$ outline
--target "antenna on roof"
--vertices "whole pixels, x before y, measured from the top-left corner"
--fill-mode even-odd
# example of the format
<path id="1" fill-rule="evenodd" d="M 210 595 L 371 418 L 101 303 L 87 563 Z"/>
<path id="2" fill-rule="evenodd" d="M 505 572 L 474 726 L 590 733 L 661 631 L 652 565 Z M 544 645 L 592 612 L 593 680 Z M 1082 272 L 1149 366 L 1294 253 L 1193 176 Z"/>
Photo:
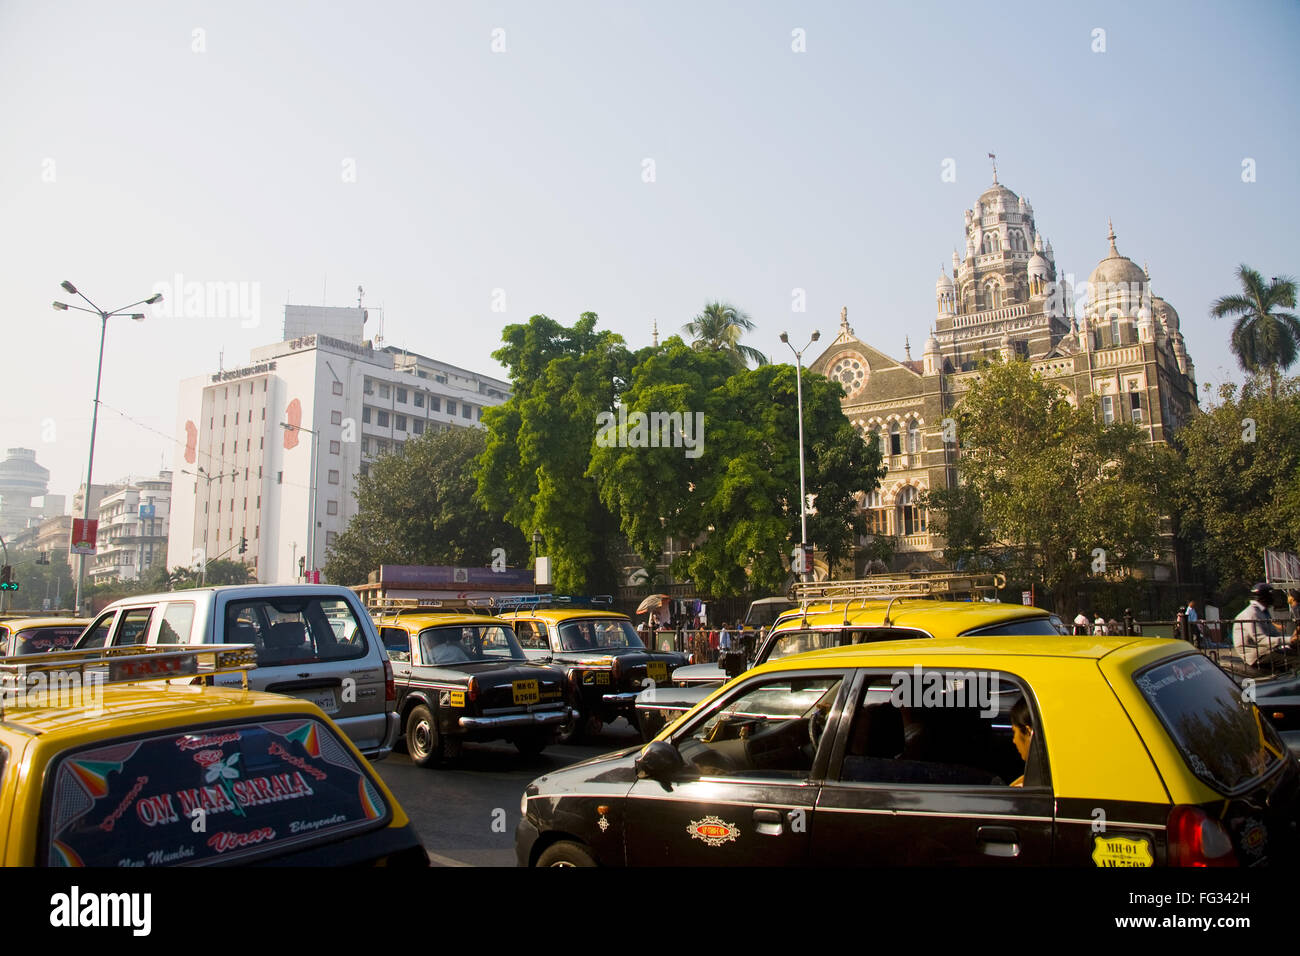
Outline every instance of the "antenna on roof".
<path id="1" fill-rule="evenodd" d="M 364 291 L 362 286 L 358 284 L 357 288 L 358 296 L 357 305 L 358 309 L 363 309 L 363 301 Z"/>

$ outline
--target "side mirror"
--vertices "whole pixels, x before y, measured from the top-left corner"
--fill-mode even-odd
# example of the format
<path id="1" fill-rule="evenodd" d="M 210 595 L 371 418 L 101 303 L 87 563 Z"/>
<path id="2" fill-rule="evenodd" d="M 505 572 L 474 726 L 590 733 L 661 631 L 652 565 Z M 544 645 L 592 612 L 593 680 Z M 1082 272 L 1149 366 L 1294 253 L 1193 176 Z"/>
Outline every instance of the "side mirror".
<path id="1" fill-rule="evenodd" d="M 666 784 L 674 779 L 685 766 L 685 762 L 676 748 L 665 741 L 655 741 L 650 743 L 634 763 L 638 779 L 653 779 Z"/>

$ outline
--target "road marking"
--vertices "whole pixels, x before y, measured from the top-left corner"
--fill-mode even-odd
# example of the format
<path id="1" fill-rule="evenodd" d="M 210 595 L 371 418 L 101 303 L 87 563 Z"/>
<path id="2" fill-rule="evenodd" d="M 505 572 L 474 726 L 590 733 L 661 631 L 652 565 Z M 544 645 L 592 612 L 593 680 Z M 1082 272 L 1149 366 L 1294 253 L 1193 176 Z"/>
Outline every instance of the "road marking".
<path id="1" fill-rule="evenodd" d="M 452 867 L 471 867 L 473 864 L 465 862 L 430 851 L 426 851 L 431 862 L 438 865 Z"/>

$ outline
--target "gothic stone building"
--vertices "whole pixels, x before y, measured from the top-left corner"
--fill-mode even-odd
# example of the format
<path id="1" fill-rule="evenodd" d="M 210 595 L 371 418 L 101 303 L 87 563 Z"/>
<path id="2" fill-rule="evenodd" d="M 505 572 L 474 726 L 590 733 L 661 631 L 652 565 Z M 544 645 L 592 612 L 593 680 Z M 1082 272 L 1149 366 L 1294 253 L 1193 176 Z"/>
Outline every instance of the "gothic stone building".
<path id="1" fill-rule="evenodd" d="M 1074 290 L 1058 271 L 1051 244 L 1038 233 L 1030 203 L 996 181 L 996 170 L 993 183 L 964 214 L 964 259 L 954 250 L 951 274 L 942 270 L 936 284 L 936 317 L 921 360 L 897 360 L 856 337 L 843 310 L 838 337 L 809 368 L 840 382 L 846 393 L 842 408 L 867 439 L 878 442 L 888 471 L 879 489 L 863 502 L 872 533 L 895 538 L 894 570 L 945 569 L 942 538 L 930 532 L 919 498 L 926 490 L 955 484 L 958 463 L 954 444 L 942 442 L 943 422 L 975 378 L 980 361 L 997 355 L 1026 360 L 1048 380 L 1063 387 L 1072 403 L 1087 394 L 1097 395 L 1105 420 L 1126 419 L 1141 425 L 1152 442 L 1164 442 L 1197 408 L 1195 369 L 1186 349 L 1175 308 L 1152 292 L 1148 272 L 1117 251 L 1112 227 L 1108 252 L 1079 291 L 1077 310 Z M 1156 581 L 1174 578 L 1172 551 L 1148 572 Z M 855 572 L 864 574 L 866 561 L 860 557 Z"/>

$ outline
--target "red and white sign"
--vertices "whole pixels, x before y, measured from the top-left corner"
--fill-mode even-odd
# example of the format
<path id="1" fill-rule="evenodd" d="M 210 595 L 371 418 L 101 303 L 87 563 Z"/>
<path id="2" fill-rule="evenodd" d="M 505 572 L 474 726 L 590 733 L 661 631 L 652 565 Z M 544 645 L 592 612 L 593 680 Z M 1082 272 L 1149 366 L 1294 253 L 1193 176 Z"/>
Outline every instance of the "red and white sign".
<path id="1" fill-rule="evenodd" d="M 72 524 L 70 552 L 74 554 L 95 555 L 96 549 L 97 527 L 98 523 L 97 519 L 78 519 L 74 518 Z"/>

